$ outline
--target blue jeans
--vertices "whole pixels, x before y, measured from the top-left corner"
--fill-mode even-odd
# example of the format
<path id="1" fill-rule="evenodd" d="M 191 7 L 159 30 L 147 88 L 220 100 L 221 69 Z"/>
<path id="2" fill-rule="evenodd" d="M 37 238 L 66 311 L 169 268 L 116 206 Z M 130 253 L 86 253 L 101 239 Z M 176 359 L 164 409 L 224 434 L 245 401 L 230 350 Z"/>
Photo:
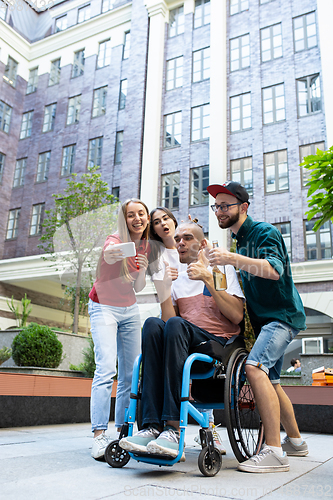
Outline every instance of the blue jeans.
<path id="1" fill-rule="evenodd" d="M 125 409 L 129 404 L 132 374 L 134 361 L 140 352 L 140 334 L 141 326 L 139 308 L 137 303 L 129 307 L 116 307 L 100 304 L 89 300 L 88 310 L 90 317 L 92 337 L 94 342 L 94 348 L 96 368 L 92 385 L 91 398 L 91 416 L 92 430 L 103 430 L 107 429 L 110 415 L 111 397 L 113 378 L 116 374 L 116 363 L 118 355 L 118 379 L 115 414 L 115 427 L 121 427 L 124 421 Z"/>
<path id="2" fill-rule="evenodd" d="M 262 327 L 253 347 L 247 359 L 246 364 L 255 366 L 261 369 L 266 373 L 273 384 L 280 384 L 280 377 L 285 351 L 291 341 L 295 338 L 299 331 L 282 322 L 275 321 L 267 324 Z"/>
<path id="3" fill-rule="evenodd" d="M 142 332 L 142 425 L 157 424 L 163 427 L 164 422 L 169 420 L 178 421 L 180 414 L 180 403 L 183 367 L 187 358 L 197 345 L 204 341 L 213 339 L 225 344 L 227 339 L 214 335 L 179 317 L 172 317 L 166 323 L 160 319 L 151 317 L 145 321 Z"/>

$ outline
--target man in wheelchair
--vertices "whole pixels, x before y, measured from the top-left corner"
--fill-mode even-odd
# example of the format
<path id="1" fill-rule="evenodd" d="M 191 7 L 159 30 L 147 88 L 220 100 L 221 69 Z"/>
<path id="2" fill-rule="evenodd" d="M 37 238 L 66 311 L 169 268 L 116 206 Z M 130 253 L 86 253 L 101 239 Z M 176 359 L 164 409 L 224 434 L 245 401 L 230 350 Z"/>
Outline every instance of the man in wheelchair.
<path id="1" fill-rule="evenodd" d="M 212 272 L 203 251 L 208 245 L 200 226 L 191 221 L 179 225 L 175 234 L 175 240 L 180 262 L 188 264 L 187 271 L 182 272 L 171 286 L 171 279 L 166 271 L 165 284 L 168 292 L 162 304 L 162 319 L 153 317 L 147 319 L 142 329 L 142 419 L 143 429 L 131 437 L 123 437 L 119 444 L 123 449 L 133 452 L 143 452 L 175 458 L 178 454 L 179 442 L 179 423 L 183 366 L 187 358 L 200 343 L 213 339 L 224 345 L 228 339 L 240 332 L 239 324 L 243 318 L 243 305 L 244 297 L 233 266 L 226 266 L 227 289 L 223 291 L 215 290 Z"/>

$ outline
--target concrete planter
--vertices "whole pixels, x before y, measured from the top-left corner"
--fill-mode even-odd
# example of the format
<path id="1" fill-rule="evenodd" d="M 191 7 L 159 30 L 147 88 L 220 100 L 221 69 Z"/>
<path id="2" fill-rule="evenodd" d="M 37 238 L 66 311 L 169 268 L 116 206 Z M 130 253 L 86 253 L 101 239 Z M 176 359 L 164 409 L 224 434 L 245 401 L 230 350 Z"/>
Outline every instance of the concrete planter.
<path id="1" fill-rule="evenodd" d="M 57 369 L 68 371 L 70 364 L 77 365 L 77 366 L 84 361 L 83 352 L 89 345 L 88 341 L 90 337 L 69 333 L 55 331 L 56 335 L 63 345 L 63 360 Z M 0 331 L 0 348 L 5 347 L 11 348 L 12 342 L 14 338 L 21 330 L 19 329 L 13 329 L 7 330 Z M 16 366 L 12 358 L 10 358 L 0 366 L 0 371 L 3 368 Z"/>
<path id="2" fill-rule="evenodd" d="M 301 375 L 302 385 L 312 385 L 312 370 L 323 366 L 326 368 L 333 368 L 333 353 L 326 353 L 324 354 L 300 354 L 301 368 Z"/>

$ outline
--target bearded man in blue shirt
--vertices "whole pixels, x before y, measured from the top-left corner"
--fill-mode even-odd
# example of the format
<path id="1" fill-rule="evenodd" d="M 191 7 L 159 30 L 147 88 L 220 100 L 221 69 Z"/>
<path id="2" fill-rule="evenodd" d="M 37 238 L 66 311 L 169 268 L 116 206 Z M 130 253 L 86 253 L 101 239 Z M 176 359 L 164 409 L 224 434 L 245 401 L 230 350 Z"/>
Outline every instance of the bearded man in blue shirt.
<path id="1" fill-rule="evenodd" d="M 281 233 L 271 224 L 264 222 L 256 222 L 247 213 L 249 205 L 249 196 L 245 188 L 237 182 L 229 181 L 222 185 L 211 185 L 206 189 L 215 199 L 215 204 L 211 206 L 216 215 L 220 229 L 230 228 L 237 243 L 236 254 L 220 247 L 209 250 L 209 261 L 211 266 L 231 264 L 240 270 L 249 316 L 257 339 L 246 361 L 246 374 L 254 393 L 258 408 L 264 427 L 266 444 L 258 454 L 238 465 L 238 470 L 248 472 L 277 472 L 289 470 L 288 456 L 304 456 L 308 454 L 307 443 L 301 438 L 291 402 L 279 383 L 285 349 L 300 331 L 306 328 L 303 304 L 292 279 L 289 257 Z M 282 444 L 280 439 L 280 421 L 287 434 Z"/>

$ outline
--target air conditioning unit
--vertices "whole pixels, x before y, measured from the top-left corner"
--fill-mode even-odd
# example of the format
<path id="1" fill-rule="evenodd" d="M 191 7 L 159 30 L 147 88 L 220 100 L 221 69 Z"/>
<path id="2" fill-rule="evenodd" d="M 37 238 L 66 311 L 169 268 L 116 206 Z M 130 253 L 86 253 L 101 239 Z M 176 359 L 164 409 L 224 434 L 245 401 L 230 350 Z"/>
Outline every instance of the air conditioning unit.
<path id="1" fill-rule="evenodd" d="M 310 338 L 303 338 L 302 341 L 302 354 L 322 354 L 324 353 L 323 344 L 323 337 L 314 337 Z"/>

